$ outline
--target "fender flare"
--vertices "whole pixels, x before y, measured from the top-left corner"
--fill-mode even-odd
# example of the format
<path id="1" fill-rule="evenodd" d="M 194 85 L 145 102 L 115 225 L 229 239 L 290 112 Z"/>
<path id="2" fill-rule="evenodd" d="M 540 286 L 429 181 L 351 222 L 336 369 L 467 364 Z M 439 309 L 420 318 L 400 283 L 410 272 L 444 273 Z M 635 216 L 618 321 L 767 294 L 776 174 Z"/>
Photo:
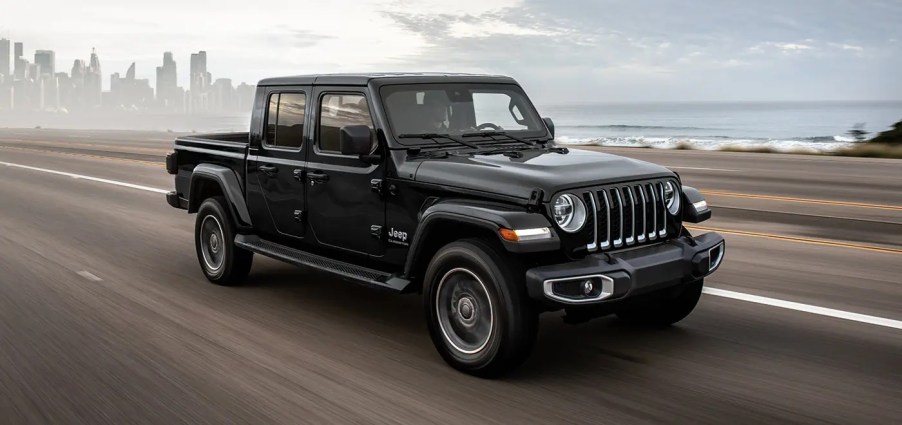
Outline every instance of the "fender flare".
<path id="1" fill-rule="evenodd" d="M 406 275 L 410 275 L 418 261 L 429 261 L 418 257 L 431 234 L 440 226 L 452 224 L 463 224 L 482 228 L 494 234 L 505 249 L 513 253 L 528 253 L 560 250 L 561 242 L 554 228 L 544 215 L 519 209 L 503 204 L 463 200 L 447 200 L 432 204 L 419 213 L 419 224 L 410 245 L 404 270 Z M 515 229 L 544 228 L 551 228 L 551 238 L 540 240 L 513 242 L 502 239 L 498 231 L 500 228 Z"/>
<path id="2" fill-rule="evenodd" d="M 243 194 L 238 176 L 232 169 L 218 165 L 201 163 L 195 167 L 190 178 L 188 196 L 188 213 L 196 213 L 203 200 L 193 194 L 203 180 L 209 180 L 218 184 L 225 198 L 231 206 L 233 214 L 239 226 L 246 227 L 252 227 L 250 215 Z"/>

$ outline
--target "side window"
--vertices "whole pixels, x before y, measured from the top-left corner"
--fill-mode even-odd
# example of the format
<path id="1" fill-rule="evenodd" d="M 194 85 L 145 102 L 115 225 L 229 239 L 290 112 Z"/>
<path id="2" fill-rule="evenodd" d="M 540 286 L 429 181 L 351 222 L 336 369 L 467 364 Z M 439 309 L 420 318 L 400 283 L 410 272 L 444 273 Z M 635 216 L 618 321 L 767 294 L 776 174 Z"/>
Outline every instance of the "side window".
<path id="1" fill-rule="evenodd" d="M 374 127 L 366 99 L 362 94 L 327 94 L 322 97 L 320 108 L 320 119 L 318 137 L 318 146 L 321 151 L 332 152 L 340 152 L 340 141 L 339 136 L 341 127 L 353 125 L 367 125 L 371 130 L 371 141 L 375 146 Z"/>
<path id="2" fill-rule="evenodd" d="M 276 138 L 276 121 L 278 114 L 279 93 L 270 94 L 267 118 L 267 124 L 266 145 L 274 145 Z"/>
<path id="3" fill-rule="evenodd" d="M 304 134 L 303 130 L 305 117 L 306 97 L 304 93 L 290 93 L 271 94 L 267 122 L 267 146 L 286 148 L 298 148 L 302 146 Z"/>

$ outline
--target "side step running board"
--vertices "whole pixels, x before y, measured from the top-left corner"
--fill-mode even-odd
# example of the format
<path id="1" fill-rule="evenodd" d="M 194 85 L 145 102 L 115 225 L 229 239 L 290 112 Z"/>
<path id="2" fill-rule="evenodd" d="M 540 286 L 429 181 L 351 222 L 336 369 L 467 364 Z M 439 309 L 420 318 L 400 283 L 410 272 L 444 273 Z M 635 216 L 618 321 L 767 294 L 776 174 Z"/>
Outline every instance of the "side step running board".
<path id="1" fill-rule="evenodd" d="M 395 292 L 403 292 L 411 284 L 409 280 L 376 270 L 363 267 L 317 255 L 285 246 L 280 244 L 264 240 L 254 235 L 239 235 L 235 236 L 235 245 L 244 249 L 298 266 L 308 267 L 330 273 L 351 281 L 369 286 L 385 289 Z"/>

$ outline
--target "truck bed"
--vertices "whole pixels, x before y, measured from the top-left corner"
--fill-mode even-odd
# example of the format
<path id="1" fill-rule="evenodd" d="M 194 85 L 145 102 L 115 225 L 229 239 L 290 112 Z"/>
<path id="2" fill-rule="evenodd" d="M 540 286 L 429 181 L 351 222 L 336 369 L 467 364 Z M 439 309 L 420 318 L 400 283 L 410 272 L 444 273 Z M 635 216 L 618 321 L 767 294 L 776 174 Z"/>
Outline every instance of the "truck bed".
<path id="1" fill-rule="evenodd" d="M 245 161 L 248 153 L 249 137 L 249 132 L 239 132 L 237 133 L 227 133 L 192 135 L 177 138 L 174 143 L 174 156 L 171 164 L 167 163 L 167 168 L 176 175 L 176 192 L 180 198 L 187 199 L 189 190 L 189 181 L 195 167 L 200 163 L 217 165 L 231 169 L 239 179 L 239 181 L 243 181 L 245 173 Z"/>

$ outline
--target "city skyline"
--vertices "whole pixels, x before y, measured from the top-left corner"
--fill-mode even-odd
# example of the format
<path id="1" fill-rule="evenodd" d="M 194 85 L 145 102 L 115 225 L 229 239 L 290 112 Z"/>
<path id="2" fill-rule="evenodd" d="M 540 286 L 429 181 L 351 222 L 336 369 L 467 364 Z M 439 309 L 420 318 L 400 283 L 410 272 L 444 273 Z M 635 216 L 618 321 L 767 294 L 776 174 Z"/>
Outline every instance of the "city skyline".
<path id="1" fill-rule="evenodd" d="M 179 84 L 178 64 L 172 52 L 162 52 L 162 64 L 157 67 L 152 85 L 150 78 L 138 78 L 136 62 L 132 62 L 123 75 L 118 71 L 109 73 L 109 84 L 105 86 L 99 53 L 92 48 L 89 60 L 75 59 L 70 72 L 57 72 L 58 66 L 55 50 L 35 48 L 31 62 L 24 42 L 0 37 L 0 111 L 59 112 L 70 112 L 79 110 L 114 109 L 138 111 L 151 111 L 205 113 L 243 112 L 252 102 L 254 86 L 241 82 L 236 88 L 230 78 L 213 78 L 207 67 L 207 52 L 203 50 L 191 53 L 187 89 Z"/>
<path id="2" fill-rule="evenodd" d="M 336 0 L 328 2 L 272 0 L 263 7 L 249 7 L 245 1 L 225 0 L 214 3 L 167 0 L 125 3 L 115 0 L 88 0 L 79 3 L 77 16 L 68 1 L 48 0 L 40 3 L 11 2 L 3 7 L 5 20 L 0 19 L 0 34 L 17 36 L 33 46 L 53 46 L 59 60 L 71 63 L 74 54 L 95 46 L 112 68 L 123 70 L 136 61 L 138 77 L 154 79 L 153 68 L 159 65 L 159 52 L 172 51 L 181 64 L 179 81 L 188 81 L 187 56 L 199 50 L 208 50 L 210 69 L 252 84 L 265 77 L 311 73 L 392 71 L 441 71 L 504 74 L 517 78 L 540 103 L 559 104 L 575 102 L 902 100 L 902 82 L 893 72 L 902 66 L 902 35 L 897 27 L 902 18 L 902 3 L 879 0 L 794 1 L 762 0 L 749 7 L 736 7 L 735 2 L 709 1 L 684 3 L 661 0 L 626 2 L 591 0 L 556 1 L 550 0 Z"/>

